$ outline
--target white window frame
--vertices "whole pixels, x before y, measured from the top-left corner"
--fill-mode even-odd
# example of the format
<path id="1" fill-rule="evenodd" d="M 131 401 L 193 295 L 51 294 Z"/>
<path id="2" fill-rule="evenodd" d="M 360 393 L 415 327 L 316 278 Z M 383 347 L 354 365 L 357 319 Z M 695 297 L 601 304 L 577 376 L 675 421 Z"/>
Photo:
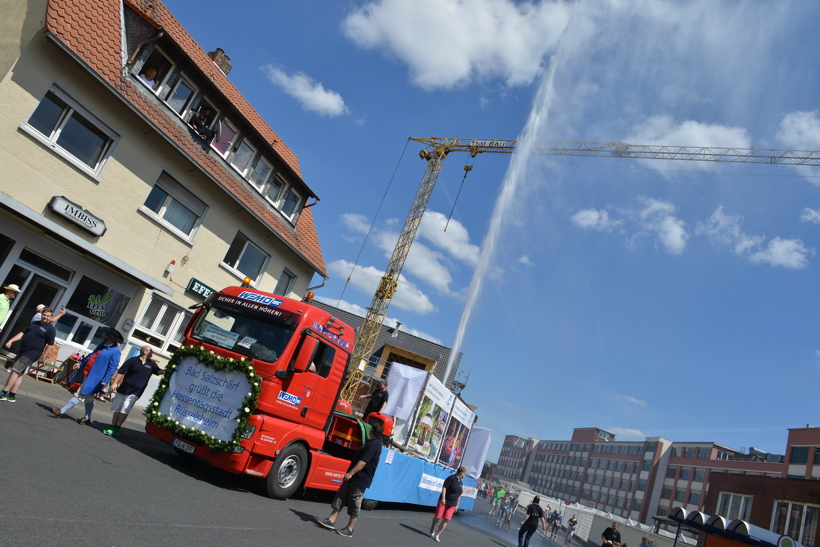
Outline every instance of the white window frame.
<path id="1" fill-rule="evenodd" d="M 146 196 L 146 199 L 154 187 L 158 187 L 168 195 L 160 208 L 160 212 L 155 212 L 144 205 L 146 204 L 144 199 L 138 210 L 145 214 L 153 221 L 157 223 L 177 237 L 192 245 L 209 208 L 208 204 L 202 201 L 203 208 L 201 213 L 191 210 L 191 207 L 187 206 L 185 196 L 180 195 L 180 192 L 192 193 L 171 177 L 167 173 L 163 172 L 157 180 L 154 185 Z M 173 199 L 197 217 L 197 220 L 192 228 L 190 233 L 186 234 L 173 225 L 162 216 L 166 210 L 170 199 Z M 163 179 L 167 177 L 171 179 L 174 185 L 171 185 Z M 178 189 L 172 186 L 179 185 Z M 195 197 L 188 199 L 199 199 Z"/>
<path id="2" fill-rule="evenodd" d="M 166 299 L 161 297 L 157 293 L 152 292 L 140 311 L 138 319 L 129 333 L 129 341 L 134 344 L 141 346 L 146 344 L 158 349 L 157 353 L 168 357 L 172 353 L 168 351 L 168 347 L 174 345 L 181 345 L 183 342 L 176 342 L 171 339 L 180 329 L 185 327 L 193 314 L 181 306 Z M 162 305 L 150 328 L 140 326 L 144 316 L 155 299 L 161 301 Z M 168 328 L 168 333 L 163 335 L 154 330 L 159 320 L 167 313 L 169 309 L 175 311 L 176 315 Z M 158 345 L 152 342 L 148 342 L 134 336 L 136 331 L 143 331 L 162 342 Z"/>
<path id="3" fill-rule="evenodd" d="M 291 223 L 295 223 L 304 205 L 305 199 L 301 192 L 297 190 L 294 184 L 291 184 L 285 188 L 284 188 L 279 198 L 280 203 L 278 208 L 283 217 L 287 218 Z M 298 204 L 293 212 L 289 215 L 282 210 L 286 196 L 292 191 L 299 199 Z"/>
<path id="4" fill-rule="evenodd" d="M 159 96 L 160 93 L 167 83 L 177 66 L 177 65 L 170 56 L 165 53 L 160 46 L 155 46 L 148 55 L 148 57 L 156 51 L 165 58 L 165 59 L 171 66 L 162 81 L 157 85 L 155 89 L 150 88 L 142 79 L 139 73 L 143 71 L 143 69 L 150 69 L 150 66 L 146 68 L 148 61 L 147 57 L 145 62 L 134 75 L 139 82 L 148 90 L 155 95 Z"/>
<path id="5" fill-rule="evenodd" d="M 799 505 L 803 506 L 800 525 L 799 537 L 792 537 L 794 540 L 802 543 L 805 539 L 804 537 L 805 533 L 806 509 L 810 507 L 816 509 L 820 512 L 820 505 L 813 503 L 800 502 L 780 499 L 775 499 L 773 504 L 770 530 L 774 532 L 775 530 L 777 515 L 777 508 L 780 503 L 788 504 L 787 517 L 782 534 L 787 536 L 791 526 L 792 512 L 792 505 Z M 815 521 L 815 526 L 814 535 L 816 540 L 817 533 L 820 528 L 820 524 Z"/>
<path id="6" fill-rule="evenodd" d="M 30 113 L 25 122 L 19 128 L 49 148 L 55 153 L 91 177 L 97 179 L 113 153 L 119 140 L 120 135 L 98 117 L 80 104 L 55 84 L 52 84 L 41 97 L 36 106 Z M 68 120 L 75 111 L 107 136 L 109 140 L 104 146 L 96 166 L 92 168 L 57 143 Z M 50 135 L 45 135 L 33 127 L 29 125 L 29 121 L 48 93 L 52 93 L 67 104 Z"/>
<path id="7" fill-rule="evenodd" d="M 260 155 L 255 166 L 253 168 L 248 174 L 247 177 L 248 182 L 261 193 L 266 187 L 268 183 L 275 174 L 275 170 L 273 164 L 266 159 L 264 155 Z M 251 178 L 258 168 L 260 163 L 266 164 L 271 169 L 267 176 L 262 182 L 258 184 L 252 181 Z"/>
<path id="8" fill-rule="evenodd" d="M 174 112 L 181 118 L 184 120 L 186 115 L 191 111 L 191 105 L 196 96 L 199 91 L 199 87 L 183 73 L 180 73 L 179 77 L 171 89 L 169 94 L 163 102 Z M 183 82 L 189 87 L 193 89 L 193 93 L 186 103 L 181 112 L 176 112 L 170 105 L 168 101 L 171 98 L 178 87 Z"/>
<path id="9" fill-rule="evenodd" d="M 252 245 L 261 253 L 265 256 L 265 257 L 256 278 L 251 278 L 251 285 L 256 289 L 265 272 L 271 259 L 271 255 L 267 252 L 259 245 L 253 242 L 253 240 L 240 231 L 237 231 L 228 248 L 225 255 L 218 265 L 223 268 L 240 279 L 244 280 L 244 278 L 249 276 L 230 265 L 225 262 L 225 258 L 236 240 L 236 237 L 241 234 L 246 240 L 242 250 L 239 254 L 236 260 L 237 265 L 241 262 L 248 245 Z"/>
<path id="10" fill-rule="evenodd" d="M 226 159 L 233 149 L 235 143 L 237 138 L 241 135 L 238 129 L 230 120 L 227 116 L 220 119 L 215 117 L 215 122 L 220 124 L 225 123 L 234 131 L 234 136 L 228 144 L 224 154 L 219 151 L 214 145 L 216 138 L 211 141 L 210 145 L 214 150 L 219 157 Z"/>
<path id="11" fill-rule="evenodd" d="M 731 517 L 731 520 L 740 519 L 747 520 L 751 514 L 752 506 L 754 502 L 754 496 L 731 492 L 721 491 L 719 494 L 717 505 L 715 510 L 718 515 L 723 505 L 723 500 L 725 496 L 729 496 L 727 507 L 731 508 L 732 504 L 732 497 L 736 496 L 741 498 L 740 514 L 733 517 Z M 730 515 L 728 515 L 720 515 L 730 519 Z"/>
<path id="12" fill-rule="evenodd" d="M 247 138 L 243 138 L 234 152 L 230 162 L 231 167 L 244 178 L 248 175 L 251 170 L 251 166 L 254 164 L 254 160 L 258 154 L 258 150 Z M 247 165 L 243 170 L 234 164 L 236 154 L 243 145 L 248 146 L 252 153 Z"/>

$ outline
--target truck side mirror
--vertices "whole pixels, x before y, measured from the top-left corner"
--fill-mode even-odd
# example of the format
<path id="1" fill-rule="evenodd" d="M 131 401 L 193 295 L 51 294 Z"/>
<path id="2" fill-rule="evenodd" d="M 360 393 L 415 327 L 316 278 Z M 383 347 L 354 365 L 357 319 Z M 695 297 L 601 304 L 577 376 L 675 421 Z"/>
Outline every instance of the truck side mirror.
<path id="1" fill-rule="evenodd" d="M 311 360 L 315 352 L 318 341 L 307 333 L 309 332 L 306 328 L 302 334 L 295 351 L 288 365 L 287 369 L 282 370 L 278 370 L 273 374 L 278 378 L 283 379 L 291 377 L 295 373 L 305 372 L 310 370 Z"/>

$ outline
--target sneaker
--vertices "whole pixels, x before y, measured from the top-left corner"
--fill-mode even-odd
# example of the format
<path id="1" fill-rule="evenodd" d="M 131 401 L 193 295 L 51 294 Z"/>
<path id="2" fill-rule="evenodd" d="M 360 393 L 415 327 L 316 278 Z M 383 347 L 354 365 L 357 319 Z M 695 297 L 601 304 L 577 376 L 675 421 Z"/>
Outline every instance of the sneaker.
<path id="1" fill-rule="evenodd" d="M 433 539 L 437 542 L 440 542 L 440 537 L 439 535 L 435 535 L 434 537 L 433 535 Z"/>
<path id="2" fill-rule="evenodd" d="M 336 533 L 344 537 L 351 538 L 353 537 L 353 532 L 351 531 L 346 527 L 336 531 Z"/>
<path id="3" fill-rule="evenodd" d="M 120 428 L 116 428 L 112 427 L 113 428 L 109 428 L 102 431 L 103 433 L 104 434 L 108 436 L 112 436 L 116 435 Z"/>
<path id="4" fill-rule="evenodd" d="M 321 520 L 317 519 L 317 523 L 325 528 L 332 530 L 335 530 L 335 523 L 329 520 L 330 519 L 325 519 Z"/>
<path id="5" fill-rule="evenodd" d="M 16 403 L 16 396 L 5 395 L 5 396 L 0 397 L 0 401 L 12 403 Z"/>

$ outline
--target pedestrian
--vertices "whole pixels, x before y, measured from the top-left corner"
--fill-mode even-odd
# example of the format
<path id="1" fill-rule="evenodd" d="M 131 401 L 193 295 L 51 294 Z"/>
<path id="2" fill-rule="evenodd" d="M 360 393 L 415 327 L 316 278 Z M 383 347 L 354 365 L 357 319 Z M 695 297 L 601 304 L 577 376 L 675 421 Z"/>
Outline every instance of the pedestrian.
<path id="1" fill-rule="evenodd" d="M 602 540 L 602 547 L 618 547 L 621 542 L 621 536 L 618 530 L 618 522 L 613 522 L 611 526 L 605 529 L 601 536 Z"/>
<path id="2" fill-rule="evenodd" d="M 540 496 L 535 496 L 531 504 L 527 507 L 525 520 L 522 521 L 518 536 L 518 547 L 528 547 L 530 539 L 537 529 L 539 521 L 541 522 L 544 532 L 546 532 L 546 526 L 543 509 L 539 506 L 540 500 Z"/>
<path id="3" fill-rule="evenodd" d="M 369 414 L 374 413 L 380 413 L 385 407 L 388 401 L 389 395 L 387 388 L 387 382 L 383 379 L 378 382 L 376 389 L 369 395 L 360 395 L 359 400 L 369 397 L 371 398 L 367 405 L 363 414 L 363 418 L 366 419 Z"/>
<path id="4" fill-rule="evenodd" d="M 562 520 L 562 513 L 556 511 L 557 514 L 554 516 L 551 527 L 551 537 L 553 540 L 556 536 L 557 532 L 560 527 Z"/>
<path id="5" fill-rule="evenodd" d="M 317 520 L 318 524 L 328 529 L 334 530 L 341 536 L 351 538 L 360 512 L 361 503 L 365 490 L 370 486 L 377 467 L 382 449 L 382 425 L 378 421 L 371 425 L 370 438 L 353 456 L 350 467 L 343 477 L 342 485 L 336 493 L 331 505 L 332 511 L 329 517 L 323 520 Z M 335 525 L 336 520 L 344 505 L 348 506 L 349 521 L 346 527 L 336 530 Z"/>
<path id="6" fill-rule="evenodd" d="M 19 286 L 15 284 L 10 284 L 2 288 L 2 293 L 0 293 L 0 327 L 2 327 L 8 314 L 12 300 L 21 292 Z"/>
<path id="7" fill-rule="evenodd" d="M 12 363 L 8 378 L 3 390 L 0 394 L 0 401 L 16 403 L 16 393 L 28 368 L 36 363 L 43 363 L 46 357 L 55 343 L 56 331 L 50 321 L 52 310 L 48 308 L 44 308 L 41 313 L 41 321 L 37 323 L 32 323 L 23 331 L 8 340 L 5 345 L 7 349 L 15 342 L 22 339 L 16 359 Z"/>
<path id="8" fill-rule="evenodd" d="M 466 469 L 463 467 L 459 467 L 455 474 L 449 476 L 443 483 L 441 495 L 437 503 L 435 514 L 431 525 L 430 534 L 436 542 L 440 542 L 440 537 L 458 507 L 459 501 L 463 491 L 461 480 L 466 474 Z M 437 532 L 436 527 L 441 523 Z"/>
<path id="9" fill-rule="evenodd" d="M 511 523 L 513 517 L 515 513 L 518 506 L 518 495 L 512 495 L 509 503 L 508 508 L 507 514 L 505 522 L 503 526 L 505 530 L 509 530 Z"/>
<path id="10" fill-rule="evenodd" d="M 156 375 L 164 373 L 155 360 L 151 359 L 153 352 L 151 346 L 146 345 L 141 348 L 139 354 L 127 360 L 112 378 L 109 387 L 109 393 L 116 391 L 112 408 L 113 414 L 111 428 L 103 430 L 104 434 L 111 436 L 116 435 L 127 418 L 135 403 L 142 395 L 152 375 Z"/>
<path id="11" fill-rule="evenodd" d="M 650 537 L 647 541 L 647 545 L 648 547 L 652 547 L 654 542 L 655 541 L 651 538 Z"/>
<path id="12" fill-rule="evenodd" d="M 647 547 L 647 539 L 646 537 L 642 537 L 640 547 Z"/>
<path id="13" fill-rule="evenodd" d="M 121 352 L 119 346 L 124 341 L 122 335 L 115 329 L 103 326 L 104 340 L 93 352 L 82 360 L 76 367 L 76 371 L 71 380 L 76 382 L 81 381 L 82 383 L 75 394 L 62 409 L 51 408 L 55 417 L 59 418 L 69 410 L 81 402 L 85 403 L 85 412 L 83 417 L 76 420 L 80 424 L 86 424 L 91 425 L 91 416 L 94 406 L 95 395 L 101 392 L 116 371 L 121 358 Z"/>
<path id="14" fill-rule="evenodd" d="M 495 514 L 496 511 L 500 509 L 501 502 L 504 498 L 505 492 L 502 486 L 499 485 L 496 489 L 493 496 L 492 507 L 490 514 L 491 516 Z"/>
<path id="15" fill-rule="evenodd" d="M 567 524 L 567 529 L 565 538 L 565 542 L 571 544 L 574 533 L 578 523 L 576 514 L 573 515 Z"/>

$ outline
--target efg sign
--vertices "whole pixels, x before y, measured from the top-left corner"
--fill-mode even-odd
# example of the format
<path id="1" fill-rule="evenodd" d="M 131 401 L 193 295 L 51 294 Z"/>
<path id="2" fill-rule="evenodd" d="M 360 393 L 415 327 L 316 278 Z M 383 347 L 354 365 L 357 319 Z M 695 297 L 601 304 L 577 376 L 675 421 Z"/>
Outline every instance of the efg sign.
<path id="1" fill-rule="evenodd" d="M 85 210 L 80 206 L 68 200 L 62 196 L 54 196 L 49 203 L 49 208 L 55 213 L 65 218 L 82 229 L 98 237 L 102 236 L 105 232 L 107 228 L 103 220 Z"/>

